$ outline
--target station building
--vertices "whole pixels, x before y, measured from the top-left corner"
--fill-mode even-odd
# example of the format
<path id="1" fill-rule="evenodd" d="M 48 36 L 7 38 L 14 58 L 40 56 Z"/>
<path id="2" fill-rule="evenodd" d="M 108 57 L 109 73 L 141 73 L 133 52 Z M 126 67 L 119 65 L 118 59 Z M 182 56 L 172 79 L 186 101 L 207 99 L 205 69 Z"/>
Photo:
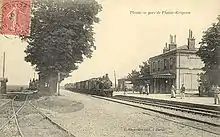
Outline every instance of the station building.
<path id="1" fill-rule="evenodd" d="M 118 84 L 117 89 L 120 90 L 125 90 L 125 88 L 129 90 L 132 89 L 132 84 L 130 80 L 126 78 L 120 78 L 122 79 L 118 79 Z"/>
<path id="2" fill-rule="evenodd" d="M 187 92 L 198 92 L 199 81 L 199 73 L 203 72 L 202 68 L 204 65 L 200 57 L 197 56 L 196 53 L 199 49 L 195 47 L 195 38 L 191 35 L 193 35 L 191 30 L 189 30 L 189 35 L 187 40 L 188 44 L 186 45 L 178 46 L 177 48 L 176 39 L 176 35 L 172 36 L 171 34 L 170 36 L 170 40 L 169 44 L 166 43 L 162 53 L 153 57 L 149 58 L 150 68 L 150 76 L 141 78 L 140 79 L 147 82 L 144 83 L 149 83 L 150 94 L 151 93 L 170 93 L 171 86 L 174 85 L 176 88 L 178 93 L 183 83 L 185 85 L 186 91 Z M 126 81 L 131 81 L 128 79 L 120 79 L 119 78 L 118 83 L 119 90 L 123 90 L 125 85 L 126 85 Z"/>
<path id="3" fill-rule="evenodd" d="M 170 37 L 170 43 L 168 44 L 166 43 L 162 54 L 152 57 L 149 59 L 150 65 L 150 73 L 151 77 L 150 90 L 151 93 L 170 93 L 170 89 L 173 84 L 176 88 L 178 92 L 179 91 L 182 85 L 183 84 L 184 84 L 186 88 L 186 92 L 191 92 L 198 91 L 199 82 L 198 84 L 199 77 L 199 73 L 203 72 L 202 68 L 204 65 L 200 57 L 197 56 L 196 53 L 199 49 L 195 47 L 195 39 L 192 35 L 192 31 L 190 29 L 189 31 L 188 44 L 186 45 L 181 46 L 177 47 L 176 40 L 176 35 L 172 36 L 171 34 Z"/>

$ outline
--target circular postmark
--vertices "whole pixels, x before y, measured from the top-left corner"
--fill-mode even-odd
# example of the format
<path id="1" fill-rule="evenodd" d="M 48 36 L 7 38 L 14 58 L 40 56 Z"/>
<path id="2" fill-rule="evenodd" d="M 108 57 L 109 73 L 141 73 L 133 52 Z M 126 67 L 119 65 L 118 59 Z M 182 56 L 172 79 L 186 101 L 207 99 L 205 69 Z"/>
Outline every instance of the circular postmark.
<path id="1" fill-rule="evenodd" d="M 30 16 L 30 0 L 11 0 L 13 1 L 8 1 L 4 3 L 4 1 L 3 0 L 2 13 L 2 33 L 7 34 L 21 35 L 25 35 L 29 32 Z"/>

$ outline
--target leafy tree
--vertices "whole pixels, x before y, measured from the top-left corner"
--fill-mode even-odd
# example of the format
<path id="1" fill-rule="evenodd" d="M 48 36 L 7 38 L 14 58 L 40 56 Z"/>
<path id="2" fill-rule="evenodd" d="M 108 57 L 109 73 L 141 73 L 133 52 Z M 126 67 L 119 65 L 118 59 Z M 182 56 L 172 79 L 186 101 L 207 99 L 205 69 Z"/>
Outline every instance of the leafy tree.
<path id="1" fill-rule="evenodd" d="M 140 76 L 140 72 L 136 70 L 132 70 L 132 72 L 128 74 L 128 78 L 130 79 L 131 78 L 138 78 Z"/>
<path id="2" fill-rule="evenodd" d="M 198 81 L 201 87 L 203 88 L 204 92 L 206 92 L 210 90 L 211 86 L 210 80 L 209 76 L 205 73 L 201 73 L 199 74 L 200 78 Z"/>
<path id="3" fill-rule="evenodd" d="M 127 78 L 131 80 L 131 83 L 133 84 L 133 88 L 136 92 L 137 91 L 139 90 L 139 86 L 142 84 L 140 79 L 139 79 L 141 75 L 139 71 L 135 70 L 132 70 L 132 72 L 128 74 Z"/>
<path id="4" fill-rule="evenodd" d="M 99 23 L 99 18 L 95 16 L 101 11 L 102 7 L 94 0 L 33 0 L 31 24 L 30 36 L 21 36 L 22 38 L 27 40 L 28 45 L 25 51 L 26 54 L 25 61 L 30 62 L 32 66 L 34 66 L 36 71 L 40 72 L 43 76 L 47 76 L 51 74 L 56 74 L 61 71 L 61 79 L 63 80 L 64 78 L 69 76 L 69 73 L 77 68 L 77 64 L 82 62 L 86 58 L 91 58 L 93 51 L 97 48 L 94 44 L 94 40 L 93 35 L 94 35 L 93 28 L 94 23 Z"/>
<path id="5" fill-rule="evenodd" d="M 211 27 L 210 27 L 205 31 L 201 41 L 199 44 L 200 44 L 200 47 L 197 53 L 197 55 L 201 58 L 205 65 L 203 68 L 204 72 L 205 71 L 204 75 L 201 75 L 203 78 L 205 74 L 206 75 L 210 77 L 212 77 L 212 79 L 209 79 L 212 85 L 217 83 L 219 78 L 217 78 L 216 71 L 220 65 L 219 59 L 218 57 L 220 54 L 220 17 L 219 15 L 217 19 L 218 21 L 217 23 L 213 23 Z M 203 82 L 205 85 L 207 84 Z M 200 78 L 202 79 L 201 76 Z"/>
<path id="6" fill-rule="evenodd" d="M 142 65 L 139 65 L 140 70 L 140 74 L 144 77 L 146 77 L 150 76 L 150 65 L 148 61 L 144 61 L 146 62 L 142 62 Z"/>
<path id="7" fill-rule="evenodd" d="M 216 19 L 218 19 L 218 21 L 217 23 L 213 23 L 212 26 L 207 29 L 204 33 L 202 40 L 199 44 L 201 44 L 201 45 L 198 52 L 197 51 L 197 55 L 201 57 L 202 60 L 205 64 L 204 70 L 207 71 L 214 68 L 216 66 L 217 62 L 217 47 L 219 47 L 220 45 L 220 16 Z"/>
<path id="8" fill-rule="evenodd" d="M 134 70 L 132 70 L 132 72 L 128 74 L 127 78 L 131 80 L 131 82 L 133 85 L 134 90 L 138 91 L 140 86 L 145 84 L 145 81 L 142 79 L 141 78 L 145 77 L 145 78 L 150 76 L 150 65 L 149 61 L 144 61 L 140 66 L 139 64 L 140 71 Z"/>

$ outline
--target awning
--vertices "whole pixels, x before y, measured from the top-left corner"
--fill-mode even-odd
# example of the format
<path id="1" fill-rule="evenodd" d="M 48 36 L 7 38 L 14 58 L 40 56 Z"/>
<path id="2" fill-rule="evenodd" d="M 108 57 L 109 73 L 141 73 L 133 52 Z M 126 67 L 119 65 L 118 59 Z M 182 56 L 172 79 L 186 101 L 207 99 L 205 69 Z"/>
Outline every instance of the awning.
<path id="1" fill-rule="evenodd" d="M 130 82 L 126 83 L 124 84 L 134 84 Z"/>
<path id="2" fill-rule="evenodd" d="M 149 76 L 147 77 L 142 77 L 132 78 L 126 79 L 130 81 L 133 80 L 149 80 L 153 77 Z"/>
<path id="3" fill-rule="evenodd" d="M 165 74 L 157 74 L 153 75 L 153 78 L 162 79 L 174 79 L 175 77 L 175 75 L 173 74 L 167 73 Z"/>

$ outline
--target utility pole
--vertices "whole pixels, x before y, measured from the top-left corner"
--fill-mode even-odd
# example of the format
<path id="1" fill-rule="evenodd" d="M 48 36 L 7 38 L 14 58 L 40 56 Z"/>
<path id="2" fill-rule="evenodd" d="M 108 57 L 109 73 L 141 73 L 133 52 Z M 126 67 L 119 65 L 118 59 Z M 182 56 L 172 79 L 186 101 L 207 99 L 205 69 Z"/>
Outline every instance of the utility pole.
<path id="1" fill-rule="evenodd" d="M 220 46 L 218 46 L 216 47 L 217 53 L 217 72 L 216 70 L 215 74 L 217 77 L 217 83 L 219 87 L 220 85 L 220 75 L 219 77 L 220 69 Z"/>
<path id="2" fill-rule="evenodd" d="M 178 65 L 179 69 L 179 75 L 178 73 L 179 77 L 179 80 L 178 87 L 180 91 L 180 79 L 181 81 L 180 76 L 180 60 L 181 62 L 180 58 L 180 54 L 181 55 L 179 50 L 179 65 L 178 63 L 179 67 Z"/>
<path id="3" fill-rule="evenodd" d="M 3 75 L 2 73 L 3 77 L 3 80 L 1 82 L 1 92 L 2 94 L 6 94 L 7 90 L 6 87 L 7 79 L 5 79 L 5 53 L 4 51 L 3 58 Z"/>
<path id="4" fill-rule="evenodd" d="M 115 83 L 115 91 L 117 89 L 116 78 L 116 73 L 114 69 L 114 73 Z"/>
<path id="5" fill-rule="evenodd" d="M 3 80 L 5 76 L 5 53 L 4 51 L 3 58 Z"/>
<path id="6" fill-rule="evenodd" d="M 58 96 L 60 96 L 60 72 L 58 72 L 58 76 L 57 87 Z"/>

